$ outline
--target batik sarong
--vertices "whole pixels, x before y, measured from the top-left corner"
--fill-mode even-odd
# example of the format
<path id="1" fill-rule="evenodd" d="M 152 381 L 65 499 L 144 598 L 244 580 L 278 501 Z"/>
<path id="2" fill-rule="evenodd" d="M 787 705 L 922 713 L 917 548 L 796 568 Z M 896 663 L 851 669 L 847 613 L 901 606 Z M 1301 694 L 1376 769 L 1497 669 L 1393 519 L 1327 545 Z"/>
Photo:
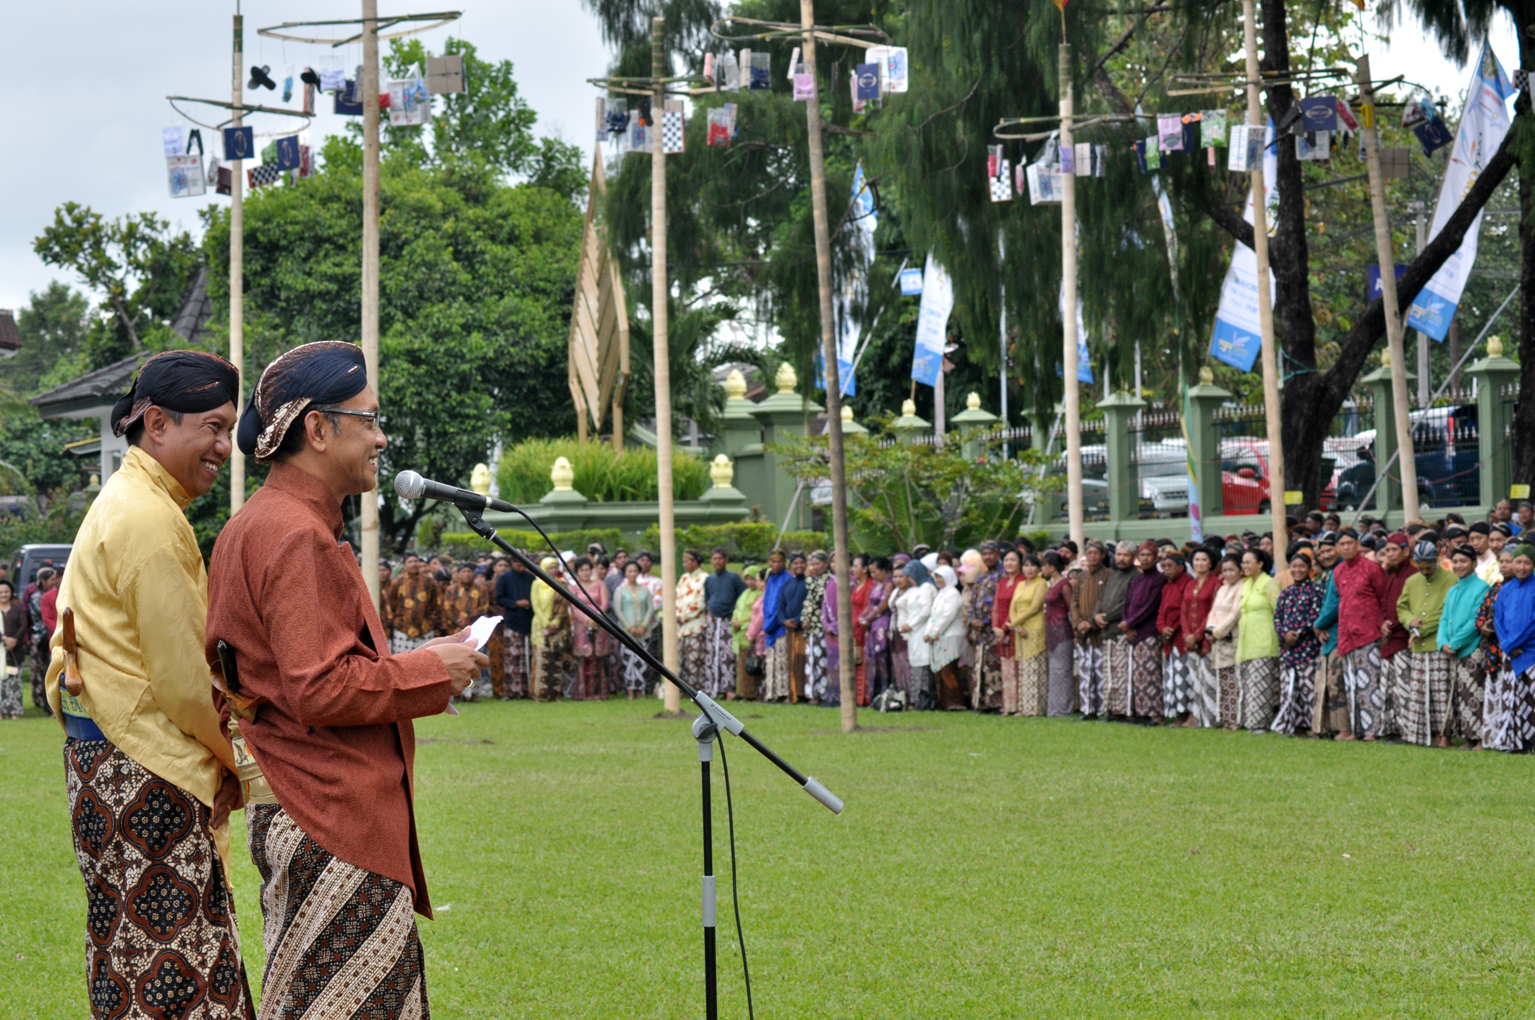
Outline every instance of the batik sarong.
<path id="1" fill-rule="evenodd" d="M 1130 644 L 1128 638 L 1121 635 L 1108 638 L 1103 642 L 1103 693 L 1104 715 L 1132 715 L 1132 682 L 1130 662 Z"/>
<path id="2" fill-rule="evenodd" d="M 1000 711 L 1002 702 L 1002 661 L 994 641 L 981 645 L 973 645 L 971 667 L 973 698 L 976 709 L 983 711 Z"/>
<path id="3" fill-rule="evenodd" d="M 1164 704 L 1164 686 L 1163 657 L 1159 637 L 1154 634 L 1131 645 L 1130 656 L 1133 697 L 1130 715 L 1139 718 L 1160 717 Z"/>
<path id="4" fill-rule="evenodd" d="M 1343 656 L 1344 685 L 1349 699 L 1349 732 L 1359 738 L 1380 736 L 1383 719 L 1383 694 L 1381 680 L 1380 642 L 1373 642 L 1349 652 Z"/>
<path id="5" fill-rule="evenodd" d="M 1530 749 L 1535 742 L 1535 666 L 1521 674 L 1514 673 L 1505 656 L 1499 685 L 1500 704 L 1496 737 L 1491 726 L 1487 726 L 1487 747 L 1510 752 L 1522 752 Z"/>
<path id="6" fill-rule="evenodd" d="M 785 640 L 779 644 L 787 644 L 788 660 L 788 685 L 789 701 L 794 704 L 802 700 L 807 667 L 807 640 L 803 630 L 794 630 L 785 635 Z"/>
<path id="7" fill-rule="evenodd" d="M 1047 654 L 1043 652 L 1030 657 L 1014 656 L 1011 660 L 1003 659 L 1004 670 L 1008 661 L 1017 662 L 1017 714 L 1024 716 L 1042 716 L 1047 713 L 1049 702 L 1050 678 Z"/>
<path id="8" fill-rule="evenodd" d="M 694 633 L 678 637 L 679 675 L 690 684 L 701 689 L 707 683 L 709 653 L 707 629 L 701 629 Z"/>
<path id="9" fill-rule="evenodd" d="M 776 640 L 773 646 L 767 649 L 759 699 L 764 702 L 787 701 L 789 696 L 789 677 L 791 653 L 787 632 Z"/>
<path id="10" fill-rule="evenodd" d="M 808 699 L 819 702 L 824 698 L 828 681 L 826 647 L 824 635 L 812 635 L 807 635 L 806 652 L 806 670 L 805 695 Z"/>
<path id="11" fill-rule="evenodd" d="M 52 718 L 53 711 L 47 699 L 45 677 L 50 665 L 51 649 L 49 642 L 35 641 L 31 655 L 30 680 L 31 694 L 34 706 L 39 708 Z"/>
<path id="12" fill-rule="evenodd" d="M 159 1020 L 166 1017 L 223 1020 L 255 1016 L 241 958 L 238 928 L 221 863 L 210 829 L 211 811 L 196 798 L 151 773 L 107 741 L 67 740 L 63 752 L 76 859 L 84 881 L 87 903 L 86 971 L 92 1015 L 97 1020 Z"/>
<path id="13" fill-rule="evenodd" d="M 1075 674 L 1077 678 L 1079 708 L 1084 717 L 1093 718 L 1104 713 L 1104 681 L 1103 672 L 1104 662 L 1103 647 L 1084 640 L 1076 640 L 1075 645 Z"/>
<path id="14" fill-rule="evenodd" d="M 1484 649 L 1478 647 L 1469 655 L 1455 661 L 1453 668 L 1453 680 L 1452 709 L 1455 732 L 1469 743 L 1480 743 L 1484 737 L 1483 709 L 1485 694 L 1486 669 Z"/>
<path id="15" fill-rule="evenodd" d="M 1400 735 L 1407 742 L 1427 746 L 1437 737 L 1444 734 L 1448 723 L 1452 685 L 1451 662 L 1437 649 L 1431 652 L 1401 652 L 1393 658 L 1409 657 L 1408 685 L 1396 702 L 1396 717 Z"/>
<path id="16" fill-rule="evenodd" d="M 645 690 L 648 665 L 634 652 L 623 646 L 621 653 L 623 689 L 628 692 L 637 692 L 643 694 Z"/>
<path id="17" fill-rule="evenodd" d="M 429 1018 L 422 949 L 414 917 L 412 892 L 403 884 L 344 862 L 319 847 L 278 805 L 252 805 L 247 812 L 249 850 L 260 875 L 266 956 L 259 1020 L 324 1020 L 359 1017 L 375 1020 L 425 1020 Z"/>
<path id="18" fill-rule="evenodd" d="M 1228 730 L 1235 730 L 1241 727 L 1240 704 L 1240 691 L 1235 664 L 1216 668 L 1218 716 L 1221 727 Z"/>
<path id="19" fill-rule="evenodd" d="M 1275 657 L 1263 657 L 1236 663 L 1239 702 L 1238 713 L 1240 727 L 1251 730 L 1267 730 L 1274 719 L 1280 695 L 1279 659 Z"/>
<path id="20" fill-rule="evenodd" d="M 1219 690 L 1217 677 L 1208 655 L 1202 655 L 1191 651 L 1184 655 L 1190 678 L 1191 695 L 1190 700 L 1190 717 L 1196 727 L 1211 728 L 1219 726 Z"/>
<path id="21" fill-rule="evenodd" d="M 910 664 L 907 637 L 899 632 L 892 621 L 888 637 L 888 653 L 890 664 L 890 685 L 906 694 L 910 706 L 912 697 L 910 677 Z"/>
<path id="22" fill-rule="evenodd" d="M 1382 703 L 1381 723 L 1379 735 L 1383 737 L 1401 736 L 1404 732 L 1400 718 L 1407 709 L 1410 697 L 1411 673 L 1411 653 L 1405 648 L 1388 658 L 1381 658 L 1379 674 Z"/>
<path id="23" fill-rule="evenodd" d="M 1079 686 L 1074 669 L 1074 653 L 1078 650 L 1074 641 L 1062 640 L 1047 651 L 1048 669 L 1048 697 L 1047 712 L 1050 717 L 1060 718 L 1069 716 L 1076 710 Z"/>
<path id="24" fill-rule="evenodd" d="M 1335 651 L 1318 658 L 1314 682 L 1314 688 L 1318 696 L 1313 715 L 1312 732 L 1319 735 L 1340 733 L 1349 729 L 1349 703 L 1344 679 L 1343 658 Z"/>
<path id="25" fill-rule="evenodd" d="M 1176 646 L 1170 646 L 1162 666 L 1164 692 L 1162 714 L 1170 719 L 1193 711 L 1193 684 L 1191 655 L 1177 650 Z"/>
<path id="26" fill-rule="evenodd" d="M 0 718 L 18 716 L 23 713 L 23 686 L 19 670 L 13 675 L 7 669 L 0 673 Z M 3 656 L 0 656 L 0 664 L 3 664 Z"/>
<path id="27" fill-rule="evenodd" d="M 403 631 L 395 630 L 390 642 L 390 650 L 392 654 L 398 655 L 419 649 L 429 641 L 435 639 L 435 632 L 427 632 L 420 636 L 413 638 L 406 635 Z"/>
<path id="28" fill-rule="evenodd" d="M 1020 710 L 1020 695 L 1021 659 L 1016 655 L 1009 657 L 999 657 L 1002 688 L 1002 702 L 1001 715 L 1008 716 L 1022 714 Z"/>
<path id="29" fill-rule="evenodd" d="M 706 657 L 703 679 L 704 692 L 717 699 L 724 697 L 735 690 L 735 654 L 732 647 L 732 632 L 730 619 L 708 614 L 705 633 Z"/>
<path id="30" fill-rule="evenodd" d="M 484 650 L 489 658 L 488 671 L 492 697 L 504 700 L 509 696 L 505 693 L 506 659 L 506 645 L 510 633 L 503 622 L 496 626 Z"/>
<path id="31" fill-rule="evenodd" d="M 503 694 L 509 698 L 527 698 L 530 693 L 531 667 L 531 644 L 529 636 L 507 629 L 505 633 Z"/>
<path id="32" fill-rule="evenodd" d="M 1298 665 L 1282 665 L 1280 672 L 1280 700 L 1278 710 L 1270 728 L 1275 732 L 1293 736 L 1301 730 L 1310 731 L 1313 724 L 1315 711 L 1315 683 L 1317 670 L 1314 661 Z"/>

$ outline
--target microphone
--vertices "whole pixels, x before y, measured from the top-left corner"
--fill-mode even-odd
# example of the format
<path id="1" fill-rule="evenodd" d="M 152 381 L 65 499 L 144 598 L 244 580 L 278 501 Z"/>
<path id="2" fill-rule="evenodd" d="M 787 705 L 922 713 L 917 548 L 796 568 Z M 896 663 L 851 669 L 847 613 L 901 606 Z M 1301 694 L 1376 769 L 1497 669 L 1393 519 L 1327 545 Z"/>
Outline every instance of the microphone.
<path id="1" fill-rule="evenodd" d="M 462 509 L 473 511 L 492 510 L 511 513 L 517 510 L 512 504 L 470 490 L 447 485 L 423 478 L 418 472 L 407 470 L 395 474 L 393 485 L 398 496 L 405 499 L 418 499 L 423 498 L 449 502 Z"/>

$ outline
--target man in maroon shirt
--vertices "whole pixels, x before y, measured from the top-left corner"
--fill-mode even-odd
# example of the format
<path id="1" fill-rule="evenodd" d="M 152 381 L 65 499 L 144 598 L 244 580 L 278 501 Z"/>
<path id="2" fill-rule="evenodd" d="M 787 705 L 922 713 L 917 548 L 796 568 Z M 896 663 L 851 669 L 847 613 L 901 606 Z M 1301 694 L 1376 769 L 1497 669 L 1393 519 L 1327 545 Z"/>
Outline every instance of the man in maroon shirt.
<path id="1" fill-rule="evenodd" d="M 1416 571 L 1410 561 L 1408 536 L 1403 532 L 1392 532 L 1385 540 L 1382 551 L 1386 586 L 1382 598 L 1382 613 L 1380 633 L 1382 639 L 1380 683 L 1384 707 L 1381 729 L 1381 736 L 1395 736 L 1401 733 L 1397 716 L 1409 695 L 1410 654 L 1407 650 L 1410 638 L 1408 633 L 1397 618 L 1396 604 L 1406 582 Z M 1420 532 L 1420 537 L 1433 534 L 1431 532 Z"/>
<path id="2" fill-rule="evenodd" d="M 1337 653 L 1343 658 L 1345 687 L 1349 700 L 1349 726 L 1336 739 L 1351 740 L 1358 736 L 1370 742 L 1380 735 L 1384 705 L 1380 681 L 1381 616 L 1387 582 L 1382 568 L 1362 552 L 1354 529 L 1345 528 L 1338 534 L 1337 551 L 1340 558 L 1333 572 L 1334 585 L 1339 596 Z"/>
<path id="3" fill-rule="evenodd" d="M 386 444 L 359 347 L 348 343 L 320 341 L 280 355 L 264 372 L 241 419 L 238 440 L 246 454 L 273 465 L 267 482 L 225 526 L 215 546 L 209 578 L 208 661 L 218 671 L 220 640 L 234 649 L 240 695 L 256 702 L 254 718 L 243 718 L 239 728 L 276 801 L 249 805 L 247 823 L 251 855 L 261 877 L 266 955 L 261 1017 L 428 1017 L 423 953 L 412 912 L 432 917 L 414 822 L 412 718 L 442 713 L 489 661 L 455 634 L 395 656 L 350 546 L 341 540 L 343 498 L 377 488 L 377 457 Z"/>

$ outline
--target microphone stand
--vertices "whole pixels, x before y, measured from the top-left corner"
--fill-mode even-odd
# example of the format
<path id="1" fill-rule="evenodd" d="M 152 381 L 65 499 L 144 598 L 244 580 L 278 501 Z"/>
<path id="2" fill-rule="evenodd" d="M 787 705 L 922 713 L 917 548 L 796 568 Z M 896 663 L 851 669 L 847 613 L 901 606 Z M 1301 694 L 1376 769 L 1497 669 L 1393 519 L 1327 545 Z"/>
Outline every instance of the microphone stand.
<path id="1" fill-rule="evenodd" d="M 745 725 L 706 694 L 687 683 L 651 655 L 642 644 L 602 613 L 583 589 L 580 599 L 526 556 L 500 537 L 494 528 L 483 521 L 480 511 L 456 505 L 471 530 L 523 565 L 536 579 L 541 580 L 664 678 L 673 683 L 701 710 L 691 729 L 697 744 L 701 771 L 703 872 L 702 887 L 702 918 L 704 942 L 706 1011 L 707 1020 L 717 1020 L 715 877 L 713 867 L 710 767 L 713 757 L 713 742 L 722 730 L 738 736 L 833 813 L 841 813 L 844 803 L 814 779 L 802 774 L 745 729 Z M 516 512 L 531 521 L 520 509 Z"/>

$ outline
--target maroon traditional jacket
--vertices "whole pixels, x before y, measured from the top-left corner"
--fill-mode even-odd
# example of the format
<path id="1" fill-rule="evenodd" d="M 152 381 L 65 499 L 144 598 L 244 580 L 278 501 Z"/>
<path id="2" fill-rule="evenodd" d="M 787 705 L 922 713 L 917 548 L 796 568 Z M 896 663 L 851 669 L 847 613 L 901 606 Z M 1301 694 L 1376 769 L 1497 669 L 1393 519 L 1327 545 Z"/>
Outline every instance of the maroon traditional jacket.
<path id="1" fill-rule="evenodd" d="M 410 887 L 417 912 L 432 916 L 413 815 L 413 718 L 439 714 L 449 706 L 450 677 L 439 656 L 427 649 L 395 657 L 349 544 L 339 542 L 343 517 L 334 495 L 317 478 L 281 462 L 273 466 L 268 481 L 222 529 L 211 560 L 206 653 L 210 665 L 218 663 L 217 642 L 222 639 L 234 649 L 245 696 L 267 698 L 254 722 L 240 728 L 282 808 L 312 840 L 337 858 Z"/>

